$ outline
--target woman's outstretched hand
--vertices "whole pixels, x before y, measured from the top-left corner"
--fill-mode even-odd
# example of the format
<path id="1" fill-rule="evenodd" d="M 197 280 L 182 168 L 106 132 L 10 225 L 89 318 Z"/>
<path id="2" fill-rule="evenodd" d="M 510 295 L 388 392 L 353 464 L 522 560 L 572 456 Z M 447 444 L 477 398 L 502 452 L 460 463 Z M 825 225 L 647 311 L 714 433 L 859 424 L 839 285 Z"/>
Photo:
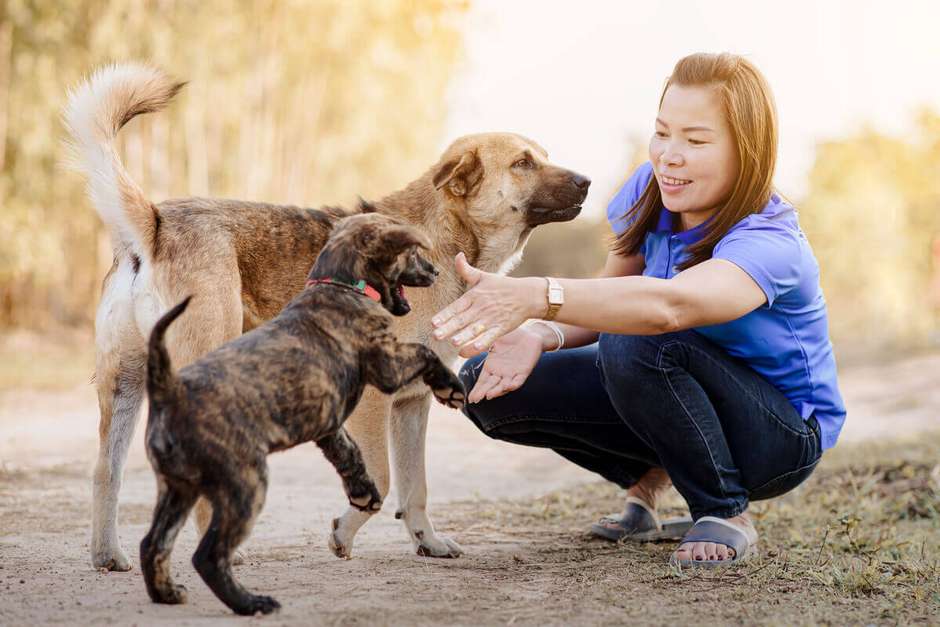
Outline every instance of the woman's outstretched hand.
<path id="1" fill-rule="evenodd" d="M 517 389 L 523 384 L 533 370 L 543 351 L 543 341 L 541 336 L 527 328 L 519 328 L 500 338 L 491 348 L 482 366 L 482 371 L 468 397 L 469 403 L 475 403 L 481 400 L 495 398 Z"/>
<path id="2" fill-rule="evenodd" d="M 537 278 L 512 278 L 482 271 L 470 265 L 462 252 L 455 259 L 458 274 L 469 286 L 469 291 L 435 315 L 432 319 L 434 337 L 439 340 L 449 339 L 453 345 L 462 347 L 459 352 L 462 357 L 468 358 L 485 351 L 501 336 L 516 329 L 528 318 L 541 316 L 547 307 L 545 296 L 546 286 L 545 281 Z"/>

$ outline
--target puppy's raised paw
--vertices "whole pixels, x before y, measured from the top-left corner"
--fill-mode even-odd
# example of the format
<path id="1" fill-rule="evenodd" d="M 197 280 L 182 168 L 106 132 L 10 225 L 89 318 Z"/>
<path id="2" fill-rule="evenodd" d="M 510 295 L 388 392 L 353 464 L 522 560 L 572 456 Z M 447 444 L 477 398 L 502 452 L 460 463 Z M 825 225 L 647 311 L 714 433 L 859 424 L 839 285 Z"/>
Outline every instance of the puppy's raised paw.
<path id="1" fill-rule="evenodd" d="M 351 493 L 348 498 L 350 504 L 357 509 L 369 513 L 374 513 L 380 511 L 382 504 L 382 498 L 374 484 L 370 481 L 366 490 L 360 493 Z"/>
<path id="2" fill-rule="evenodd" d="M 462 386 L 456 387 L 451 387 L 434 389 L 433 393 L 437 401 L 446 406 L 455 409 L 461 409 L 465 403 L 466 399 L 466 395 Z"/>

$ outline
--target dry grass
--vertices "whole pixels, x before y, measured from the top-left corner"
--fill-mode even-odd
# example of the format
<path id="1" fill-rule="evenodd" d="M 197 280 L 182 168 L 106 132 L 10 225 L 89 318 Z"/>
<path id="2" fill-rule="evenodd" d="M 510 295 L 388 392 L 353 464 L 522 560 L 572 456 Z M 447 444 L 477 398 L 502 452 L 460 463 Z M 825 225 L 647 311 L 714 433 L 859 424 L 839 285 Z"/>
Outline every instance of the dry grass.
<path id="1" fill-rule="evenodd" d="M 720 571 L 680 571 L 665 564 L 675 544 L 613 545 L 592 539 L 583 531 L 588 521 L 620 508 L 623 494 L 610 484 L 601 483 L 553 493 L 537 500 L 463 503 L 446 507 L 449 525 L 480 538 L 507 537 L 534 543 L 532 549 L 518 554 L 500 577 L 516 586 L 528 582 L 549 593 L 540 609 L 546 616 L 601 623 L 620 618 L 654 623 L 729 622 L 776 624 L 817 624 L 938 622 L 940 613 L 940 439 L 939 433 L 913 441 L 839 448 L 827 454 L 818 471 L 802 486 L 785 497 L 751 506 L 761 535 L 760 556 L 741 566 Z M 678 494 L 671 500 L 672 513 L 681 513 Z M 577 614 L 567 614 L 573 603 Z"/>

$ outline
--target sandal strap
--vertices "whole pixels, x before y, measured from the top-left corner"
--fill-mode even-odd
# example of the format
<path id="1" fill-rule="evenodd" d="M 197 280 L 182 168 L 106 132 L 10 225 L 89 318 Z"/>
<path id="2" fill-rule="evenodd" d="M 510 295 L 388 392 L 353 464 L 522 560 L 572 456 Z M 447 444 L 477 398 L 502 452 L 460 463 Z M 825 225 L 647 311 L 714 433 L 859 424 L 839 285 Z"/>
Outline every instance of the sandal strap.
<path id="1" fill-rule="evenodd" d="M 756 538 L 752 538 L 746 531 L 724 520 L 715 517 L 707 516 L 698 519 L 693 526 L 680 542 L 680 546 L 687 543 L 700 542 L 710 542 L 727 546 L 735 551 L 735 556 L 744 555 L 749 547 L 756 542 Z"/>

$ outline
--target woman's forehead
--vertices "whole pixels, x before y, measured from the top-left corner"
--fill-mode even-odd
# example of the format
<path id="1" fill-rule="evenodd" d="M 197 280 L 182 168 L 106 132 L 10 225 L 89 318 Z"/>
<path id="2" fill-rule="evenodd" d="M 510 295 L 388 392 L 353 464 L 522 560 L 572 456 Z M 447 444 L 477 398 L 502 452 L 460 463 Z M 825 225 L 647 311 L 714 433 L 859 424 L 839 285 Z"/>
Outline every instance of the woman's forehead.
<path id="1" fill-rule="evenodd" d="M 718 90 L 711 86 L 694 86 L 670 85 L 665 94 L 658 115 L 658 120 L 670 127 L 684 128 L 691 127 L 706 127 L 717 131 L 724 126 L 724 118 L 721 100 Z"/>

